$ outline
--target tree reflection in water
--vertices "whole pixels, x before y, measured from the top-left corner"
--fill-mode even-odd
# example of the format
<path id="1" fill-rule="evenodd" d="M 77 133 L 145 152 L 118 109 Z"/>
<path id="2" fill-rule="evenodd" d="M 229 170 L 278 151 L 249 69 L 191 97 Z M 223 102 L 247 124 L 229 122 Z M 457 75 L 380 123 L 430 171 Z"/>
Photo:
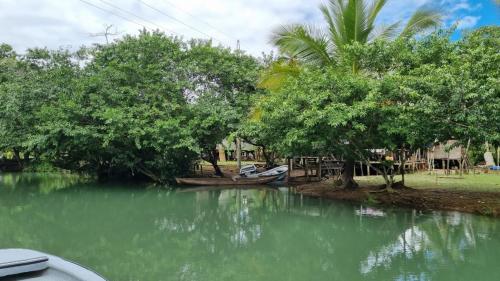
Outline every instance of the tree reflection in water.
<path id="1" fill-rule="evenodd" d="M 500 248 L 498 220 L 456 213 L 441 213 L 423 214 L 406 210 L 377 209 L 341 203 L 309 199 L 293 195 L 286 187 L 279 190 L 266 188 L 219 190 L 185 193 L 137 189 L 88 183 L 68 184 L 68 188 L 54 188 L 52 193 L 34 192 L 42 179 L 28 180 L 19 179 L 13 189 L 12 184 L 0 185 L 0 247 L 28 247 L 56 254 L 76 261 L 94 269 L 110 279 L 123 281 L 134 280 L 154 281 L 159 280 L 500 280 L 497 259 Z"/>
<path id="2" fill-rule="evenodd" d="M 493 219 L 455 212 L 446 213 L 436 212 L 429 215 L 420 215 L 419 221 L 404 231 L 391 242 L 386 245 L 373 249 L 361 263 L 360 270 L 362 274 L 369 275 L 379 270 L 386 270 L 397 267 L 402 260 L 406 267 L 395 280 L 438 280 L 441 268 L 448 268 L 453 272 L 449 275 L 459 277 L 455 280 L 475 280 L 473 279 L 463 279 L 466 275 L 474 276 L 470 270 L 463 270 L 464 275 L 456 274 L 471 263 L 481 265 L 482 270 L 489 270 L 487 264 L 492 264 L 483 258 L 491 254 L 495 257 L 494 251 L 485 249 L 485 245 L 490 241 L 495 241 L 494 245 L 498 248 L 498 221 Z M 500 276 L 498 272 L 494 272 L 489 276 L 483 280 L 495 280 Z M 413 211 L 411 220 L 415 220 L 419 216 Z M 477 263 L 480 259 L 486 263 Z M 472 270 L 481 270 L 479 267 Z M 478 241 L 481 245 L 478 249 Z"/>

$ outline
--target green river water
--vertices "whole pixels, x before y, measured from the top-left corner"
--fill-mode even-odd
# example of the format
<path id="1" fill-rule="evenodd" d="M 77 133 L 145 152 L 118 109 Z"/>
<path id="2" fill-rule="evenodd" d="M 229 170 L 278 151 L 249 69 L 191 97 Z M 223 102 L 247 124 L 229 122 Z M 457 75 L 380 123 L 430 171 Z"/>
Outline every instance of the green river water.
<path id="1" fill-rule="evenodd" d="M 30 248 L 57 255 L 77 262 L 98 272 L 110 281 L 217 280 L 277 280 L 346 280 L 437 280 L 441 281 L 472 280 L 500 280 L 500 220 L 460 213 L 423 213 L 402 209 L 387 209 L 310 199 L 291 194 L 287 188 L 236 189 L 189 192 L 179 192 L 154 189 L 122 184 L 105 185 L 82 181 L 74 176 L 31 174 L 0 174 L 0 248 Z"/>

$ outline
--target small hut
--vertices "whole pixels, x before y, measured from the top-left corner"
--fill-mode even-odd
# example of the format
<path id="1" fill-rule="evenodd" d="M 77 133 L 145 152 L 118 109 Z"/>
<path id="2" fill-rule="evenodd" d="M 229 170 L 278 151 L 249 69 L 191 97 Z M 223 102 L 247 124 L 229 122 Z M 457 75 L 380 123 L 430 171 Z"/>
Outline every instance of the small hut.
<path id="1" fill-rule="evenodd" d="M 467 153 L 468 148 L 464 148 L 463 146 L 459 144 L 457 140 L 449 140 L 446 142 L 435 145 L 427 151 L 427 158 L 430 171 L 431 170 L 440 169 L 444 170 L 448 172 L 452 169 L 458 169 L 461 171 L 468 168 L 470 164 L 468 160 Z"/>
<path id="2" fill-rule="evenodd" d="M 218 160 L 223 162 L 228 161 L 233 161 L 237 160 L 236 144 L 232 142 L 227 142 L 229 141 L 225 140 L 221 144 L 217 145 L 218 155 L 219 156 Z M 242 141 L 241 146 L 241 160 L 246 161 L 262 161 L 263 157 L 259 147 L 253 145 Z"/>

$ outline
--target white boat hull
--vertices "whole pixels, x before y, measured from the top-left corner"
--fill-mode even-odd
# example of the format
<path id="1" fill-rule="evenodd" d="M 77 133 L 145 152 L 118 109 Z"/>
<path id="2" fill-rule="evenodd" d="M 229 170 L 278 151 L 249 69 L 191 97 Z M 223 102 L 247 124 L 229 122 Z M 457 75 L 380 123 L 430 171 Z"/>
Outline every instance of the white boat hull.
<path id="1" fill-rule="evenodd" d="M 266 171 L 264 172 L 253 174 L 247 175 L 248 178 L 269 177 L 270 176 L 280 176 L 274 181 L 281 181 L 285 179 L 288 171 L 288 167 L 287 165 L 283 165 Z"/>
<path id="2" fill-rule="evenodd" d="M 83 267 L 55 256 L 31 250 L 21 249 L 5 249 L 0 251 L 0 277 L 2 281 L 20 281 L 24 280 L 39 281 L 107 281 L 97 274 Z"/>

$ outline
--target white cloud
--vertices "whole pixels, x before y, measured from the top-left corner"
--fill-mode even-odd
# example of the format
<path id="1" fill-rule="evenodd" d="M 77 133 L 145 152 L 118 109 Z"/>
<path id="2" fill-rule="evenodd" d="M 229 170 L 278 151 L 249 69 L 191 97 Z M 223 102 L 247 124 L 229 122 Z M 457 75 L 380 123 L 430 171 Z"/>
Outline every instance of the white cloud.
<path id="1" fill-rule="evenodd" d="M 105 25 L 113 24 L 116 29 L 123 33 L 136 34 L 142 26 L 125 20 L 117 16 L 84 3 L 85 1 L 128 18 L 144 25 L 149 29 L 160 28 L 168 33 L 173 30 L 176 35 L 181 35 L 185 38 L 208 38 L 205 34 L 212 36 L 215 42 L 235 48 L 236 40 L 240 40 L 242 49 L 259 56 L 262 51 L 269 51 L 273 48 L 267 44 L 273 28 L 288 22 L 305 22 L 308 18 L 317 19 L 319 14 L 317 8 L 321 0 L 302 1 L 298 0 L 192 0 L 179 1 L 173 0 L 142 0 L 146 3 L 162 11 L 164 14 L 160 13 L 146 6 L 138 0 L 65 0 L 1 0 L 0 5 L 0 25 L 5 28 L 0 29 L 0 41 L 13 45 L 20 52 L 29 47 L 44 46 L 55 48 L 71 46 L 76 47 L 85 44 L 100 43 L 104 42 L 104 38 L 91 37 L 90 34 L 102 32 Z M 141 17 L 147 21 L 142 20 L 108 5 L 105 1 Z M 180 23 L 184 22 L 195 29 L 202 31 L 201 33 Z M 164 15 L 167 14 L 179 20 L 175 20 Z"/>
<path id="2" fill-rule="evenodd" d="M 137 0 L 0 0 L 0 42 L 10 43 L 20 52 L 29 47 L 42 46 L 53 48 L 70 46 L 75 47 L 105 41 L 102 37 L 91 37 L 90 34 L 102 32 L 104 25 L 113 24 L 116 29 L 124 33 L 136 34 L 141 26 L 84 3 L 85 1 L 141 23 L 151 29 L 155 29 L 159 26 L 166 30 L 174 31 L 186 38 L 206 38 L 206 36 L 168 17 L 149 8 Z M 297 22 L 322 23 L 321 16 L 317 5 L 328 0 L 156 0 L 142 0 L 169 15 L 223 42 L 225 46 L 235 47 L 237 38 L 241 41 L 241 48 L 257 56 L 263 51 L 269 52 L 273 48 L 268 43 L 272 30 L 282 24 Z M 422 5 L 429 5 L 436 2 L 432 0 L 394 0 L 389 2 L 381 14 L 379 22 L 389 23 L 406 20 L 416 8 Z M 468 2 L 464 0 L 439 0 L 448 5 L 457 4 L 456 8 L 465 9 Z M 107 2 L 133 13 L 147 20 L 147 22 L 123 13 L 104 3 Z M 465 17 L 462 26 L 475 24 L 474 19 Z"/>
<path id="3" fill-rule="evenodd" d="M 479 3 L 473 4 L 465 0 L 460 1 L 456 3 L 450 3 L 451 9 L 450 7 L 450 12 L 455 13 L 453 12 L 463 11 L 468 12 L 477 10 L 481 8 L 483 4 Z"/>
<path id="4" fill-rule="evenodd" d="M 473 28 L 477 24 L 481 17 L 480 16 L 474 17 L 476 16 L 466 16 L 459 20 L 458 21 L 457 29 L 460 29 L 458 30 Z"/>

